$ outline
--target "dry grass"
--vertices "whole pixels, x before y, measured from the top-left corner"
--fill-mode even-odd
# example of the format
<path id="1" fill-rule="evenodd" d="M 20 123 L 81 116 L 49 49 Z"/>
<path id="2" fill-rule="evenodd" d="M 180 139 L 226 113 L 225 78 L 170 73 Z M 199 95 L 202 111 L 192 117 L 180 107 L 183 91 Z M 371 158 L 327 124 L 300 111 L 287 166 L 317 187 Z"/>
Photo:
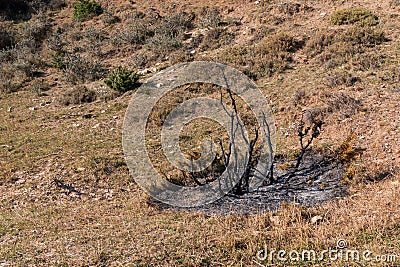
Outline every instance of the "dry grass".
<path id="1" fill-rule="evenodd" d="M 215 8 L 207 9 L 206 0 L 174 3 L 167 1 L 118 1 L 114 2 L 98 1 L 107 13 L 84 22 L 74 22 L 72 1 L 66 1 L 66 5 L 52 1 L 58 7 L 40 14 L 25 12 L 15 17 L 6 10 L 0 14 L 4 20 L 15 18 L 15 22 L 0 21 L 1 57 L 0 90 L 0 265 L 21 266 L 255 266 L 256 253 L 265 246 L 269 249 L 314 249 L 318 251 L 335 247 L 337 239 L 346 239 L 351 249 L 370 250 L 375 254 L 398 254 L 397 263 L 362 262 L 362 266 L 398 266 L 400 258 L 400 196 L 399 87 L 399 50 L 398 9 L 395 1 L 364 1 L 361 6 L 380 18 L 378 26 L 334 25 L 329 20 L 336 10 L 352 10 L 359 7 L 349 1 L 318 1 L 282 3 L 278 1 L 240 2 L 230 0 L 216 3 Z M 150 75 L 172 64 L 193 59 L 213 59 L 239 68 L 252 76 L 270 103 L 277 126 L 277 154 L 289 157 L 299 152 L 296 125 L 305 110 L 321 109 L 326 111 L 324 130 L 312 147 L 322 151 L 342 151 L 343 161 L 352 158 L 343 181 L 350 185 L 349 196 L 313 208 L 284 204 L 279 211 L 258 214 L 221 216 L 161 210 L 149 202 L 149 197 L 135 184 L 126 167 L 121 145 L 121 135 L 123 118 L 132 93 L 118 94 L 105 88 L 102 78 L 106 72 L 122 65 Z M 214 129 L 212 123 L 199 121 L 191 126 L 204 129 L 191 139 L 189 126 L 182 134 L 182 145 L 188 154 L 197 146 L 197 141 L 207 135 L 219 138 L 223 133 Z M 166 107 L 153 114 L 158 127 L 166 112 L 186 97 L 205 94 L 213 95 L 214 91 L 193 88 L 186 93 L 178 94 L 159 104 Z M 52 55 L 75 58 L 67 62 L 70 72 L 52 65 Z M 285 263 L 276 262 L 277 266 L 316 266 L 311 262 Z M 348 262 L 322 262 L 320 266 L 348 266 Z M 99 72 L 83 73 L 82 69 L 94 67 L 90 64 L 99 63 Z M 120 18 L 119 22 L 109 23 L 104 18 L 111 15 Z M 63 97 L 68 100 L 68 106 L 58 104 Z M 316 224 L 310 220 L 316 216 L 322 217 Z M 157 135 L 157 128 L 152 128 L 149 134 Z M 162 26 L 167 34 L 155 30 Z M 169 174 L 170 180 L 182 177 Z M 156 160 L 163 159 L 153 152 Z M 156 35 L 165 39 L 154 40 Z"/>

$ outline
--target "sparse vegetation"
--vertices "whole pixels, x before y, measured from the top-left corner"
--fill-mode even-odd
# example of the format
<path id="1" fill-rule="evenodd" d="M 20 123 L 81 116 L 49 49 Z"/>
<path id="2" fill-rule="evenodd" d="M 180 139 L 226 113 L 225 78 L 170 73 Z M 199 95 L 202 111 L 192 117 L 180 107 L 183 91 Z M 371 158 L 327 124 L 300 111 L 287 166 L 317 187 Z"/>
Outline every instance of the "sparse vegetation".
<path id="1" fill-rule="evenodd" d="M 399 179 L 400 153 L 399 149 L 400 57 L 399 1 L 366 0 L 361 3 L 346 1 L 276 1 L 266 0 L 237 3 L 230 1 L 161 1 L 11 0 L 0 3 L 0 265 L 9 266 L 206 266 L 253 266 L 259 249 L 314 249 L 318 251 L 336 247 L 338 239 L 346 239 L 350 248 L 373 251 L 373 256 L 394 253 L 400 246 Z M 276 123 L 277 148 L 273 172 L 257 192 L 247 193 L 247 175 L 232 192 L 230 197 L 212 205 L 189 210 L 171 209 L 150 199 L 133 180 L 126 166 L 121 141 L 122 126 L 129 101 L 135 93 L 122 93 L 137 88 L 141 81 L 172 65 L 193 60 L 217 61 L 239 69 L 253 79 L 269 103 Z M 224 102 L 232 109 L 232 101 L 226 89 L 204 84 L 192 84 L 177 88 L 158 101 L 146 125 L 146 149 L 155 168 L 165 179 L 178 185 L 194 187 L 212 182 L 224 171 L 230 143 L 227 133 L 220 124 L 210 119 L 196 119 L 184 126 L 179 136 L 179 147 L 188 160 L 201 157 L 200 143 L 210 138 L 215 144 L 216 159 L 202 172 L 182 172 L 167 161 L 161 145 L 161 130 L 168 113 L 187 100 L 196 97 L 210 97 Z M 254 147 L 249 172 L 256 163 L 263 134 L 257 135 L 257 126 L 250 108 L 242 98 L 233 95 L 240 115 Z M 326 265 L 337 267 L 350 262 L 299 262 L 259 261 L 263 265 Z M 357 262 L 366 266 L 398 266 L 398 262 Z M 316 206 L 307 206 L 309 199 L 315 200 Z M 321 191 L 329 192 L 325 203 Z M 274 211 L 261 210 L 263 205 Z"/>

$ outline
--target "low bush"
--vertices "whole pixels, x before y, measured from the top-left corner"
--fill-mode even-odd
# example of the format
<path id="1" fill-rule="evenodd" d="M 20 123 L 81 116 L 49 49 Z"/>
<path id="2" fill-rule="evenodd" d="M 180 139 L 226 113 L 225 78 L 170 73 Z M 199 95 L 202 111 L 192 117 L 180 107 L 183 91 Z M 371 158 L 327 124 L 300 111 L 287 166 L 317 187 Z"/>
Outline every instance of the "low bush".
<path id="1" fill-rule="evenodd" d="M 224 28 L 218 27 L 210 30 L 207 33 L 204 37 L 200 46 L 200 50 L 202 51 L 213 50 L 232 43 L 235 39 L 235 35 L 231 33 L 230 33 Z"/>
<path id="2" fill-rule="evenodd" d="M 391 0 L 390 3 L 390 4 L 392 7 L 396 7 L 400 6 L 400 0 Z"/>
<path id="3" fill-rule="evenodd" d="M 103 23 L 106 25 L 111 25 L 121 22 L 121 19 L 117 16 L 113 15 L 110 11 L 106 11 L 102 19 Z"/>
<path id="4" fill-rule="evenodd" d="M 136 88 L 141 84 L 138 83 L 140 76 L 140 75 L 135 72 L 124 67 L 118 66 L 113 72 L 108 75 L 105 81 L 104 81 L 107 86 L 114 90 L 121 92 L 126 92 L 130 90 L 132 90 Z"/>
<path id="5" fill-rule="evenodd" d="M 254 79 L 271 76 L 284 70 L 288 67 L 288 63 L 292 60 L 292 53 L 302 47 L 303 42 L 295 39 L 292 35 L 282 32 L 264 38 L 258 45 L 250 47 L 244 47 L 238 46 L 226 49 L 222 54 L 218 55 L 218 60 L 224 63 L 233 65 L 245 72 L 246 74 Z"/>
<path id="6" fill-rule="evenodd" d="M 382 30 L 375 29 L 371 27 L 355 26 L 348 29 L 335 37 L 335 41 L 340 41 L 345 42 L 352 45 L 359 45 L 367 47 L 372 47 L 376 45 L 382 44 L 383 42 L 387 41 L 385 34 Z"/>
<path id="7" fill-rule="evenodd" d="M 16 77 L 15 74 L 15 70 L 11 64 L 9 63 L 4 63 L 1 65 L 0 78 L 0 92 L 3 93 L 11 93 L 17 91 L 22 87 L 23 81 L 22 79 L 21 81 L 21 77 Z"/>
<path id="8" fill-rule="evenodd" d="M 348 86 L 352 86 L 361 80 L 360 79 L 360 78 L 354 76 L 350 73 L 343 70 L 339 71 L 337 71 L 330 74 L 325 78 L 326 85 L 332 88 L 337 86 L 344 85 Z"/>
<path id="9" fill-rule="evenodd" d="M 316 57 L 316 62 L 322 65 L 326 69 L 332 69 L 336 67 L 341 66 L 346 63 L 347 63 L 357 54 L 362 52 L 361 47 L 354 47 L 344 42 L 336 42 L 326 48 L 325 51 Z"/>
<path id="10" fill-rule="evenodd" d="M 53 60 L 53 64 L 54 64 L 63 71 L 67 81 L 76 84 L 80 82 L 94 81 L 104 77 L 105 70 L 100 62 L 93 60 L 87 57 L 83 57 L 78 54 L 67 53 L 66 55 L 58 54 Z"/>
<path id="11" fill-rule="evenodd" d="M 111 40 L 113 44 L 118 46 L 123 45 L 141 45 L 145 44 L 148 39 L 154 36 L 154 32 L 145 22 L 138 19 L 138 20 L 127 23 L 127 25 L 122 28 L 117 30 L 114 34 Z"/>
<path id="12" fill-rule="evenodd" d="M 103 10 L 100 4 L 94 1 L 86 0 L 79 0 L 74 6 L 74 11 L 73 15 L 75 20 L 81 21 L 90 19 L 103 13 Z"/>
<path id="13" fill-rule="evenodd" d="M 362 8 L 356 8 L 352 9 L 347 9 L 336 11 L 330 18 L 331 23 L 335 25 L 352 24 L 358 23 L 359 24 L 371 26 L 377 25 L 379 22 L 379 18 L 370 11 L 370 10 Z"/>
<path id="14" fill-rule="evenodd" d="M 283 14 L 292 16 L 300 12 L 309 11 L 309 10 L 313 10 L 313 8 L 304 4 L 297 3 L 291 2 L 281 2 L 278 6 L 277 8 L 279 12 Z"/>
<path id="15" fill-rule="evenodd" d="M 32 92 L 39 97 L 47 95 L 43 92 L 50 90 L 51 87 L 50 86 L 42 77 L 41 79 L 37 79 L 33 80 L 30 87 Z"/>
<path id="16" fill-rule="evenodd" d="M 93 91 L 84 86 L 77 86 L 67 91 L 59 97 L 58 102 L 61 104 L 66 106 L 71 105 L 75 105 L 84 103 L 88 103 L 92 102 L 96 100 L 96 93 Z"/>
<path id="17" fill-rule="evenodd" d="M 337 67 L 350 62 L 356 69 L 363 70 L 377 68 L 382 60 L 381 55 L 377 55 L 371 54 L 372 58 L 366 54 L 374 46 L 379 45 L 388 40 L 385 36 L 384 32 L 378 29 L 371 27 L 364 27 L 359 25 L 355 25 L 336 35 L 328 35 L 331 37 L 321 37 L 323 34 L 316 38 L 316 42 L 309 41 L 309 42 L 306 46 L 306 52 L 311 56 L 316 56 L 317 62 L 324 65 L 325 68 L 330 69 Z"/>
<path id="18" fill-rule="evenodd" d="M 42 59 L 40 54 L 34 53 L 30 47 L 22 45 L 17 45 L 7 50 L 0 50 L 0 71 L 1 75 L 0 78 L 1 88 L 0 90 L 4 92 L 12 92 L 17 91 L 27 82 L 28 82 L 38 74 L 40 70 L 45 65 Z"/>
<path id="19" fill-rule="evenodd" d="M 386 59 L 387 61 L 387 56 L 384 54 L 377 53 L 374 51 L 369 51 L 364 53 L 355 55 L 351 60 L 351 64 L 354 70 L 357 71 L 364 71 L 376 69 L 380 68 L 385 65 Z"/>
<path id="20" fill-rule="evenodd" d="M 198 15 L 197 23 L 196 24 L 201 28 L 214 28 L 218 26 L 221 22 L 221 14 L 220 16 L 221 11 L 217 8 L 204 8 L 206 7 L 202 8 Z"/>
<path id="21" fill-rule="evenodd" d="M 162 21 L 159 26 L 154 30 L 154 36 L 150 38 L 147 42 L 148 48 L 154 52 L 157 56 L 162 57 L 173 51 L 180 49 L 182 47 L 182 43 L 184 32 L 193 28 L 193 24 L 192 23 L 195 17 L 193 13 L 179 12 L 180 13 L 173 14 L 162 19 Z"/>
<path id="22" fill-rule="evenodd" d="M 60 10 L 67 6 L 66 2 L 64 1 L 66 0 L 50 0 L 48 3 L 49 8 L 52 10 Z"/>
<path id="23" fill-rule="evenodd" d="M 317 31 L 307 42 L 305 46 L 305 50 L 306 54 L 312 57 L 313 57 L 323 52 L 325 48 L 331 44 L 333 44 L 332 43 L 334 39 L 334 35 L 333 33 L 329 33 L 326 29 L 322 29 L 324 30 Z"/>
<path id="24" fill-rule="evenodd" d="M 36 48 L 40 47 L 51 31 L 51 24 L 45 14 L 41 13 L 39 15 L 35 16 L 30 20 L 22 25 L 19 29 L 18 35 L 19 39 L 17 42 L 29 44 L 30 48 Z"/>
<path id="25" fill-rule="evenodd" d="M 327 95 L 329 111 L 333 112 L 337 112 L 343 116 L 344 118 L 348 118 L 353 116 L 361 109 L 362 105 L 361 101 L 343 93 L 338 93 L 334 94 L 329 94 Z"/>

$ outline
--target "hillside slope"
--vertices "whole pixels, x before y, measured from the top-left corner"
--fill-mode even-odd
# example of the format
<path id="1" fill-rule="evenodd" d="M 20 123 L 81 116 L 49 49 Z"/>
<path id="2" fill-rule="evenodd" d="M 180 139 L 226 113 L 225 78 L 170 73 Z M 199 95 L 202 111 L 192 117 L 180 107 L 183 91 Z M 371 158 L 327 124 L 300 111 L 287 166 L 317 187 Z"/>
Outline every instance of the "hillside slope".
<path id="1" fill-rule="evenodd" d="M 315 249 L 320 251 L 335 246 L 338 239 L 346 239 L 350 248 L 373 251 L 374 255 L 396 253 L 400 262 L 400 187 L 399 183 L 400 143 L 400 2 L 395 0 L 379 1 L 230 1 L 98 1 L 102 10 L 77 19 L 75 1 L 38 1 L 28 4 L 20 0 L 1 5 L 0 16 L 0 199 L 0 266 L 253 266 L 258 251 L 266 246 L 270 249 Z M 348 196 L 317 207 L 307 208 L 291 204 L 283 205 L 279 211 L 259 214 L 222 216 L 159 210 L 129 175 L 122 149 L 122 127 L 125 111 L 135 91 L 123 92 L 109 88 L 103 81 L 120 66 L 141 74 L 141 83 L 162 69 L 178 63 L 196 60 L 220 62 L 239 69 L 254 80 L 270 103 L 277 125 L 277 155 L 288 160 L 299 152 L 297 126 L 304 111 L 324 111 L 324 123 L 322 135 L 313 143 L 312 149 L 329 153 L 345 147 L 351 155 L 343 182 L 350 185 Z M 321 263 L 331 266 L 343 266 L 343 261 Z M 362 262 L 369 267 L 387 263 Z M 321 216 L 317 224 L 311 219 Z M 308 267 L 314 263 L 302 262 Z"/>

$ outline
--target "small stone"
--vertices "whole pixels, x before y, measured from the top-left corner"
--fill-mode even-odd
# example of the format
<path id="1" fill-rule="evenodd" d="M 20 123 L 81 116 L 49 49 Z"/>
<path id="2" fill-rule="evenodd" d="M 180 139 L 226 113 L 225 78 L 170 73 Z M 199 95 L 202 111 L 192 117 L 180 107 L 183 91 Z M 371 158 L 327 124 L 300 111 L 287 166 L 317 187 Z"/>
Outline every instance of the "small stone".
<path id="1" fill-rule="evenodd" d="M 113 116 L 114 121 L 115 120 L 119 118 L 118 116 Z"/>
<path id="2" fill-rule="evenodd" d="M 192 50 L 191 52 L 190 50 L 190 54 L 195 54 L 196 52 L 196 50 Z"/>
<path id="3" fill-rule="evenodd" d="M 95 129 L 98 128 L 100 125 L 100 123 L 98 123 L 91 128 Z"/>
<path id="4" fill-rule="evenodd" d="M 13 108 L 11 107 L 10 106 L 7 110 L 8 112 L 12 112 Z"/>
<path id="5" fill-rule="evenodd" d="M 139 74 L 143 75 L 151 73 L 151 70 L 147 68 L 141 71 L 139 71 Z"/>
<path id="6" fill-rule="evenodd" d="M 313 224 L 317 224 L 323 220 L 323 217 L 319 215 L 315 216 L 311 218 L 311 223 Z"/>
<path id="7" fill-rule="evenodd" d="M 105 110 L 101 110 L 101 112 L 102 114 L 106 112 Z"/>
<path id="8" fill-rule="evenodd" d="M 29 110 L 34 111 L 38 109 L 35 107 L 29 107 Z"/>
<path id="9" fill-rule="evenodd" d="M 85 168 L 81 167 L 80 167 L 76 169 L 78 172 L 82 172 L 86 170 Z"/>
<path id="10" fill-rule="evenodd" d="M 328 14 L 325 12 L 324 12 L 320 13 L 321 18 L 322 17 L 324 17 Z"/>
<path id="11" fill-rule="evenodd" d="M 26 182 L 26 180 L 24 179 L 20 179 L 15 182 L 15 183 L 20 185 L 21 184 L 27 183 Z"/>
<path id="12" fill-rule="evenodd" d="M 164 84 L 160 83 L 159 83 L 155 86 L 158 88 L 159 88 Z"/>

